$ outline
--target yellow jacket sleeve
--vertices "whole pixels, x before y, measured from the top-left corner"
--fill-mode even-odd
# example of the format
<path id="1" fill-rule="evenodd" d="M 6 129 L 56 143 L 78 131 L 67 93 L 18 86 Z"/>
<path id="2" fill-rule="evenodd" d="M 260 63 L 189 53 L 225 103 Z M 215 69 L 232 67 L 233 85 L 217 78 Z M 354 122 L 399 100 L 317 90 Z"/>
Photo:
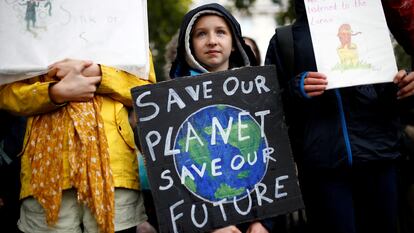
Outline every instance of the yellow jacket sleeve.
<path id="1" fill-rule="evenodd" d="M 150 55 L 150 71 L 148 80 L 145 80 L 123 71 L 103 65 L 101 65 L 102 79 L 99 87 L 97 91 L 98 94 L 105 94 L 127 106 L 130 107 L 132 106 L 132 98 L 130 90 L 134 87 L 149 84 L 156 82 L 155 73 L 151 53 Z"/>
<path id="2" fill-rule="evenodd" d="M 54 110 L 58 108 L 63 105 L 57 105 L 53 103 L 49 96 L 49 85 L 55 82 L 41 82 L 38 77 L 28 80 L 20 81 L 13 83 L 0 86 L 0 109 L 8 111 L 18 115 L 29 116 L 45 113 Z"/>

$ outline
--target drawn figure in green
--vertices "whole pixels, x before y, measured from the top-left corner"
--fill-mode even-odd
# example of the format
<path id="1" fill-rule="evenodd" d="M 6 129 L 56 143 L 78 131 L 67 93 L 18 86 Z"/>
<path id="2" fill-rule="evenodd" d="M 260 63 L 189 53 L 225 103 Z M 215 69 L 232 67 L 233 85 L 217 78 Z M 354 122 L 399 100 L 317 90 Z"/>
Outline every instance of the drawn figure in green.
<path id="1" fill-rule="evenodd" d="M 35 28 L 36 24 L 36 8 L 40 5 L 38 4 L 40 3 L 35 0 L 29 0 L 24 4 L 20 4 L 22 5 L 26 5 L 26 14 L 25 12 L 26 28 L 29 32 L 30 30 L 30 23 L 32 28 Z"/>
<path id="2" fill-rule="evenodd" d="M 52 5 L 50 0 L 47 0 L 47 1 L 44 5 L 45 8 L 48 8 L 48 12 L 49 16 L 52 16 Z"/>

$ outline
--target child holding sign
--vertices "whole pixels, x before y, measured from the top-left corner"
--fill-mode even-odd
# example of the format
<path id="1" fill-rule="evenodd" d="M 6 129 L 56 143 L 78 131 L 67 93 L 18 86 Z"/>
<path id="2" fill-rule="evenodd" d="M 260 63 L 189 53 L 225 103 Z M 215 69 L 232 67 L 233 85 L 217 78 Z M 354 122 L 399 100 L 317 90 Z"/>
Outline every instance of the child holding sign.
<path id="1" fill-rule="evenodd" d="M 241 30 L 239 25 L 235 18 L 224 8 L 218 4 L 208 4 L 199 7 L 187 13 L 181 25 L 177 50 L 177 56 L 171 68 L 170 73 L 171 78 L 175 78 L 183 76 L 195 76 L 204 73 L 222 71 L 245 66 L 256 65 L 257 62 L 252 51 L 249 46 L 245 44 L 241 34 Z M 266 224 L 256 221 L 247 226 L 247 232 L 261 232 L 265 233 L 271 231 L 265 228 Z M 236 226 L 229 226 L 215 231 L 216 233 L 223 232 L 241 232 Z"/>
<path id="2" fill-rule="evenodd" d="M 145 223 L 146 218 L 142 197 L 139 190 L 138 165 L 135 148 L 133 133 L 128 120 L 128 107 L 132 106 L 130 88 L 155 82 L 155 77 L 152 62 L 149 78 L 140 78 L 120 70 L 86 61 L 72 60 L 63 60 L 52 65 L 49 74 L 1 86 L 0 91 L 0 108 L 18 114 L 28 116 L 28 120 L 21 160 L 21 194 L 22 204 L 20 214 L 19 229 L 24 232 L 110 232 L 119 231 L 136 233 L 136 226 Z"/>

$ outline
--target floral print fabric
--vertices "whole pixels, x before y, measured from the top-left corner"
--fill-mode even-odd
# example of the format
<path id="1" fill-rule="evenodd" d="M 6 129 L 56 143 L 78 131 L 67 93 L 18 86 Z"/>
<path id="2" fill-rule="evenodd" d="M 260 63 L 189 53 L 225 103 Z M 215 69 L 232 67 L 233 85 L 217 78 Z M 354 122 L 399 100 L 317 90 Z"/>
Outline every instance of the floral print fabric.
<path id="1" fill-rule="evenodd" d="M 30 158 L 32 172 L 31 181 L 31 186 L 33 190 L 33 195 L 45 209 L 47 224 L 52 225 L 58 221 L 58 217 L 62 195 L 63 154 L 67 154 L 69 163 L 71 185 L 77 190 L 77 197 L 79 202 L 88 206 L 95 217 L 101 232 L 114 232 L 114 189 L 110 163 L 108 145 L 104 130 L 103 121 L 99 113 L 103 98 L 98 96 L 87 102 L 71 102 L 56 111 L 34 117 L 32 130 L 26 149 Z"/>

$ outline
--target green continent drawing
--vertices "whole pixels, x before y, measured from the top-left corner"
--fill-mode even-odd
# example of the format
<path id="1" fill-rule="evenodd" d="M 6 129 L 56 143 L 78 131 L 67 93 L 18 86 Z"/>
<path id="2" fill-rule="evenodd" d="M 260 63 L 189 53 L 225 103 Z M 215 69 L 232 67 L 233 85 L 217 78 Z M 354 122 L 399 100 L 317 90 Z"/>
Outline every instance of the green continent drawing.
<path id="1" fill-rule="evenodd" d="M 267 160 L 263 159 L 263 150 L 267 148 L 267 142 L 266 137 L 261 135 L 261 130 L 260 125 L 250 114 L 246 114 L 242 109 L 227 105 L 212 105 L 200 109 L 189 116 L 181 125 L 178 131 L 175 139 L 174 148 L 180 150 L 179 154 L 174 155 L 174 162 L 179 176 L 185 170 L 191 173 L 191 177 L 187 174 L 184 180 L 184 184 L 190 192 L 206 201 L 215 202 L 223 199 L 232 200 L 245 198 L 247 194 L 246 190 L 253 190 L 255 185 L 262 180 L 265 175 L 267 168 Z M 216 143 L 212 143 L 213 125 L 213 117 L 217 120 L 226 134 L 228 134 L 228 141 L 224 140 L 225 136 L 220 134 L 220 130 L 216 128 L 215 133 Z M 232 123 L 229 125 L 230 119 L 232 119 Z M 241 131 L 239 136 L 239 126 Z"/>

